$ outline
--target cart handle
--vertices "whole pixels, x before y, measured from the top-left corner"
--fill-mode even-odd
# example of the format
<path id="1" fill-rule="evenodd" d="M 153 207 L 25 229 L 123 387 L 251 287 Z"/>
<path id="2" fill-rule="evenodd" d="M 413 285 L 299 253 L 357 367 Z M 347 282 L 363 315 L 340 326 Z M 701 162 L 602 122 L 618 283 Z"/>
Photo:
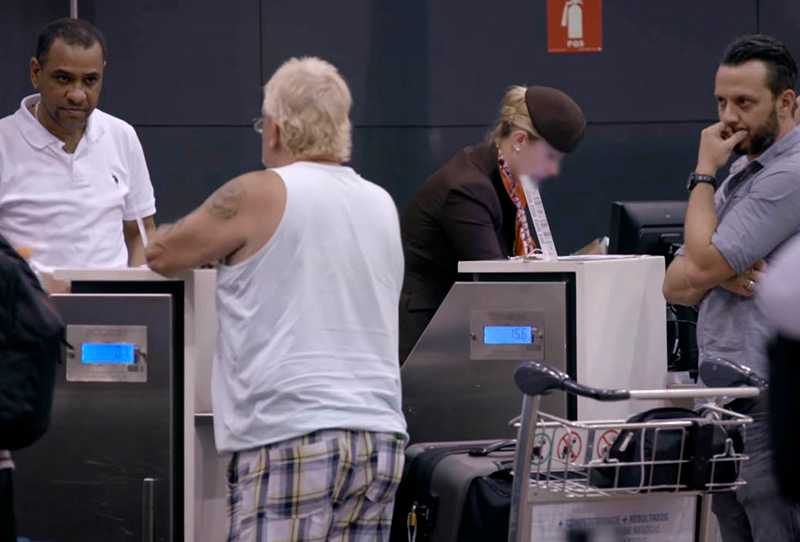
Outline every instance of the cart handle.
<path id="1" fill-rule="evenodd" d="M 528 362 L 518 367 L 514 374 L 514 380 L 518 388 L 525 394 L 531 396 L 543 395 L 553 390 L 562 390 L 568 393 L 601 401 L 623 401 L 631 399 L 645 400 L 685 398 L 710 398 L 723 396 L 731 398 L 757 397 L 760 392 L 759 386 L 742 387 L 740 386 L 691 389 L 657 390 L 619 390 L 595 388 L 579 384 L 570 378 L 567 374 L 537 362 Z M 742 367 L 725 360 L 715 359 L 703 362 L 707 372 L 713 372 L 729 376 L 735 374 L 741 377 L 733 383 L 745 384 L 751 382 L 750 378 L 758 377 L 752 371 L 748 373 L 741 371 Z M 732 380 L 725 380 L 729 385 Z"/>
<path id="2" fill-rule="evenodd" d="M 567 374 L 537 362 L 529 362 L 517 368 L 514 374 L 514 380 L 520 390 L 524 393 L 531 396 L 542 395 L 552 390 L 563 390 L 569 393 L 602 401 L 622 401 L 630 398 L 630 392 L 626 390 L 613 390 L 594 388 L 579 384 L 570 378 Z"/>
<path id="3" fill-rule="evenodd" d="M 767 380 L 748 367 L 729 360 L 718 358 L 701 361 L 699 368 L 700 377 L 705 385 L 713 387 L 725 387 L 748 386 L 757 387 L 761 389 L 767 389 L 768 385 Z"/>

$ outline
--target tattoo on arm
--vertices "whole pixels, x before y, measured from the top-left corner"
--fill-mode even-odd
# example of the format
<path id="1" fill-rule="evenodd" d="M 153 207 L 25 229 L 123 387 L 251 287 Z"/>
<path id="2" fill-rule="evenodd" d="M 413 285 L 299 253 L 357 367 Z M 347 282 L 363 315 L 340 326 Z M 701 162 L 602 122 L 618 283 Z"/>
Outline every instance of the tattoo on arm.
<path id="1" fill-rule="evenodd" d="M 236 216 L 240 208 L 243 196 L 243 191 L 238 180 L 235 180 L 218 189 L 207 201 L 205 205 L 206 211 L 214 217 L 227 220 Z"/>

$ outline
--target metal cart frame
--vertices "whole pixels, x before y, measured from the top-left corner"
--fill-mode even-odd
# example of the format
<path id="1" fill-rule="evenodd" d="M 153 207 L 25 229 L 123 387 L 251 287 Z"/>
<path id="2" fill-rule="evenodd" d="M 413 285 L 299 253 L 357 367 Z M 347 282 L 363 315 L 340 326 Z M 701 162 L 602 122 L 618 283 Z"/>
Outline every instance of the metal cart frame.
<path id="1" fill-rule="evenodd" d="M 537 503 L 582 499 L 590 501 L 641 498 L 668 494 L 697 497 L 700 501 L 695 532 L 697 541 L 705 542 L 709 539 L 710 493 L 734 490 L 746 482 L 738 478 L 739 467 L 748 457 L 740 450 L 735 449 L 730 438 L 725 441 L 723 453 L 714 454 L 705 464 L 710 475 L 701 487 L 688 487 L 680 473 L 689 467 L 683 453 L 689 431 L 698 424 L 715 425 L 731 430 L 746 427 L 753 419 L 710 403 L 703 407 L 704 415 L 686 418 L 629 423 L 625 420 L 571 421 L 540 412 L 541 395 L 555 389 L 601 401 L 687 399 L 753 398 L 759 395 L 760 388 L 752 386 L 665 390 L 601 390 L 577 384 L 565 374 L 538 363 L 528 363 L 516 370 L 514 378 L 524 395 L 521 415 L 517 420 L 519 428 L 514 466 L 508 542 L 538 542 L 532 533 L 532 512 Z M 643 445 L 640 461 L 622 463 L 597 456 L 591 443 L 598 435 L 610 430 L 632 435 L 640 431 L 642 443 L 646 433 L 656 442 L 670 434 L 680 442 L 679 457 L 666 459 L 657 457 L 654 443 L 652 456 L 645 456 Z M 562 449 L 556 453 L 555 437 L 560 431 L 562 435 L 586 435 L 586 454 L 576 453 L 573 438 L 561 439 Z M 626 468 L 641 468 L 639 485 L 620 484 L 620 471 Z M 613 482 L 603 487 L 592 485 L 592 473 L 599 469 L 613 473 Z M 658 468 L 663 474 L 665 466 L 677 472 L 674 481 L 654 480 L 654 474 Z M 725 464 L 734 466 L 735 479 L 719 479 L 716 475 Z M 534 443 L 537 437 L 549 443 L 550 452 L 541 456 L 541 444 Z"/>

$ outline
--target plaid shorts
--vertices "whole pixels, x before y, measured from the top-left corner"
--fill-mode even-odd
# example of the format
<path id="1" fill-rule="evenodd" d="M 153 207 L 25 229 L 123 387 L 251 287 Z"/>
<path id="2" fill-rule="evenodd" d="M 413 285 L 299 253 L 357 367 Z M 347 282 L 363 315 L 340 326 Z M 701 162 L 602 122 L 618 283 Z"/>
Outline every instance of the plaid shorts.
<path id="1" fill-rule="evenodd" d="M 228 467 L 229 509 L 230 523 L 229 542 L 287 542 L 326 541 L 349 542 L 389 540 L 395 493 L 403 471 L 406 436 L 390 433 L 379 433 L 344 430 L 321 430 L 298 438 L 234 454 Z"/>

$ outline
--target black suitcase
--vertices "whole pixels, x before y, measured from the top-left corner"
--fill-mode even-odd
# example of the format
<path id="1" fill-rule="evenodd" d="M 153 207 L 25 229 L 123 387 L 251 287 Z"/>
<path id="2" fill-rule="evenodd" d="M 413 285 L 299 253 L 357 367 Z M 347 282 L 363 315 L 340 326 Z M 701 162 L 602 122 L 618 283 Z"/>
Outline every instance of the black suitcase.
<path id="1" fill-rule="evenodd" d="M 483 440 L 463 442 L 421 443 L 407 448 L 405 472 L 397 493 L 392 527 L 391 542 L 408 542 L 415 528 L 417 542 L 493 541 L 504 542 L 507 538 L 511 483 L 511 469 L 514 457 L 514 441 Z"/>

